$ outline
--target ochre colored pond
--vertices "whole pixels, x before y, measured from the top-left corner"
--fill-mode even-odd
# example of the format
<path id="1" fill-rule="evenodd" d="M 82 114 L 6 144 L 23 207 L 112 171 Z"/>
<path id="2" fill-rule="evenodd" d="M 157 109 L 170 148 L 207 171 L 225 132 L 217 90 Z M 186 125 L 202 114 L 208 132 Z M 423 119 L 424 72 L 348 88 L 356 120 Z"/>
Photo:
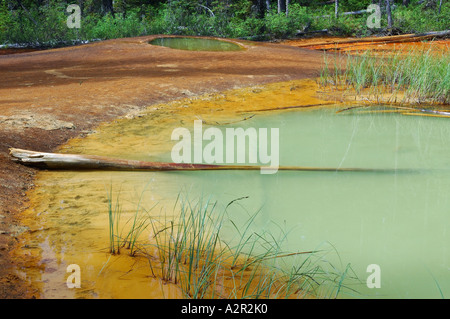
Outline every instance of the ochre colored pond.
<path id="1" fill-rule="evenodd" d="M 39 172 L 35 190 L 30 193 L 31 204 L 24 221 L 31 229 L 24 239 L 24 249 L 18 253 L 35 255 L 40 264 L 24 270 L 25 275 L 38 284 L 43 298 L 177 298 L 182 296 L 179 286 L 152 277 L 148 260 L 128 256 L 126 252 L 112 257 L 108 252 L 108 193 L 119 199 L 123 220 L 131 220 L 139 205 L 155 218 L 168 220 L 177 214 L 174 206 L 179 194 L 187 194 L 192 200 L 203 197 L 217 203 L 217 211 L 227 209 L 238 229 L 244 230 L 248 217 L 257 212 L 251 230 L 257 232 L 283 230 L 283 247 L 290 251 L 320 251 L 318 263 L 330 265 L 329 271 L 339 269 L 346 274 L 340 297 L 361 298 L 436 298 L 450 294 L 449 204 L 450 174 L 448 167 L 450 131 L 446 118 L 408 116 L 393 112 L 369 112 L 364 109 L 339 113 L 334 112 L 344 107 L 336 105 L 266 112 L 259 110 L 324 103 L 313 95 L 317 87 L 313 81 L 293 81 L 203 96 L 151 107 L 135 118 L 119 120 L 99 127 L 97 132 L 83 139 L 75 139 L 60 149 L 66 153 L 93 154 L 151 161 L 170 161 L 172 147 L 177 143 L 170 138 L 175 128 L 192 129 L 195 120 L 202 120 L 204 127 L 214 127 L 223 132 L 230 127 L 255 128 L 279 128 L 279 165 L 318 167 L 388 169 L 382 172 L 365 171 L 361 172 L 283 172 L 267 175 L 254 171 L 142 172 Z M 69 289 L 66 284 L 68 264 L 78 264 L 81 270 L 81 288 Z M 152 231 L 146 228 L 139 240 L 151 247 Z M 368 287 L 373 269 L 380 269 L 377 279 L 379 287 Z M 325 285 L 319 296 L 332 296 L 333 287 Z M 224 228 L 223 239 L 233 241 L 234 236 L 230 229 Z M 287 267 L 298 266 L 297 261 L 279 266 Z M 237 206 L 227 204 L 239 198 Z"/>
<path id="2" fill-rule="evenodd" d="M 151 276 L 148 259 L 130 257 L 125 249 L 120 255 L 109 255 L 108 193 L 115 199 L 120 198 L 122 227 L 129 227 L 128 221 L 134 216 L 138 203 L 150 212 L 154 219 L 168 220 L 178 212 L 173 207 L 179 193 L 188 194 L 194 202 L 203 186 L 196 187 L 197 178 L 204 178 L 214 184 L 234 176 L 247 183 L 238 182 L 243 186 L 251 184 L 260 172 L 245 174 L 238 172 L 218 172 L 219 174 L 205 175 L 200 172 L 160 172 L 40 171 L 36 180 L 36 187 L 30 194 L 30 207 L 24 214 L 23 223 L 32 230 L 24 235 L 22 249 L 17 251 L 17 255 L 36 256 L 37 264 L 24 270 L 23 274 L 39 288 L 42 298 L 182 298 L 179 286 L 165 282 Z M 74 139 L 60 149 L 63 153 L 100 154 L 105 156 L 152 161 L 171 161 L 170 151 L 174 143 L 171 139 L 171 133 L 175 128 L 182 127 L 190 128 L 195 120 L 203 120 L 205 127 L 239 125 L 263 109 L 319 104 L 324 102 L 315 96 L 316 85 L 314 81 L 294 81 L 285 83 L 261 86 L 185 99 L 166 104 L 152 106 L 147 110 L 131 119 L 122 119 L 100 126 L 96 132 L 83 139 Z M 67 268 L 71 264 L 78 264 L 81 270 L 81 288 L 69 290 L 66 284 Z M 149 228 L 140 235 L 139 241 L 147 245 L 152 235 Z M 223 192 L 226 201 L 234 200 L 240 191 Z M 253 213 L 257 211 L 259 203 L 248 203 L 248 211 Z M 248 216 L 246 210 L 237 210 L 238 217 Z M 216 200 L 215 196 L 206 189 L 204 196 Z M 218 205 L 217 212 L 224 208 L 222 200 Z M 249 114 L 239 112 L 244 110 L 256 112 Z"/>
<path id="3" fill-rule="evenodd" d="M 174 49 L 194 51 L 238 51 L 244 49 L 236 43 L 214 39 L 199 38 L 183 37 L 165 37 L 163 38 L 157 38 L 149 42 L 150 44 L 155 45 L 167 47 Z"/>

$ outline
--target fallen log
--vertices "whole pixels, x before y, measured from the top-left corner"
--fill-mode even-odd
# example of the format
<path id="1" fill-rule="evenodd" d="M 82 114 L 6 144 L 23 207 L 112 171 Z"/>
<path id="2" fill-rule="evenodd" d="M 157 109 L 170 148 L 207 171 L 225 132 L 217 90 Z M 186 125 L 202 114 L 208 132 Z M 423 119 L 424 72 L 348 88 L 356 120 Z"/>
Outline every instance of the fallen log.
<path id="1" fill-rule="evenodd" d="M 238 113 L 258 112 L 275 111 L 281 110 L 285 110 L 301 108 L 309 108 L 313 107 L 330 105 L 334 105 L 337 103 L 331 102 L 330 103 L 326 103 L 310 104 L 305 105 L 289 106 L 272 108 L 260 109 L 248 111 L 238 111 Z"/>
<path id="2" fill-rule="evenodd" d="M 319 30 L 305 31 L 297 30 L 296 36 L 301 36 L 311 34 L 324 33 L 324 34 L 328 33 L 329 30 L 327 29 L 321 29 L 323 30 Z"/>
<path id="3" fill-rule="evenodd" d="M 392 105 L 385 105 L 385 107 L 401 110 L 404 110 L 409 111 L 401 114 L 405 114 L 410 115 L 414 114 L 418 114 L 422 115 L 421 113 L 428 113 L 423 115 L 434 115 L 442 117 L 450 117 L 450 112 L 446 111 L 442 111 L 430 109 L 418 108 L 402 106 Z M 363 105 L 360 105 L 356 106 L 350 107 L 336 111 L 336 113 L 340 113 L 345 111 L 352 110 L 359 108 L 366 108 L 369 106 Z"/>
<path id="4" fill-rule="evenodd" d="M 356 11 L 348 12 L 339 13 L 339 15 L 356 15 L 370 12 L 372 12 L 365 9 Z M 314 18 L 320 19 L 321 18 L 326 18 L 335 17 L 335 15 L 324 15 L 320 16 L 315 16 Z"/>
<path id="5" fill-rule="evenodd" d="M 224 165 L 202 164 L 178 163 L 149 162 L 134 160 L 121 159 L 92 155 L 65 154 L 38 152 L 14 148 L 10 148 L 9 151 L 12 160 L 21 164 L 38 168 L 57 170 L 101 170 L 124 171 L 189 171 L 212 170 L 269 170 L 273 168 L 256 165 Z M 277 170 L 288 171 L 329 171 L 333 172 L 346 171 L 377 172 L 398 172 L 398 169 L 343 168 L 313 167 L 287 166 L 280 166 Z"/>

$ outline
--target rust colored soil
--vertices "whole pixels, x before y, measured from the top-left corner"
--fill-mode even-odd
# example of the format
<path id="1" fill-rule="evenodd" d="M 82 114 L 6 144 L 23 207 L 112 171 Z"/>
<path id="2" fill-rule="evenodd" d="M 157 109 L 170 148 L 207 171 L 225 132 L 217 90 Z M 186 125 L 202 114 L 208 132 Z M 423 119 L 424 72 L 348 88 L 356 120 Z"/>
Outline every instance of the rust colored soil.
<path id="1" fill-rule="evenodd" d="M 152 104 L 189 96 L 266 83 L 305 78 L 316 76 L 323 59 L 322 53 L 290 46 L 239 42 L 246 50 L 234 52 L 191 52 L 149 45 L 147 42 L 156 36 L 112 40 L 66 48 L 6 55 L 0 55 L 0 195 L 0 298 L 32 298 L 38 294 L 32 291 L 28 282 L 20 277 L 20 269 L 27 266 L 27 260 L 13 260 L 10 253 L 15 246 L 17 235 L 26 230 L 21 226 L 18 217 L 26 205 L 26 192 L 32 187 L 35 170 L 11 162 L 7 153 L 9 147 L 13 147 L 50 152 L 73 137 L 85 134 L 102 122 L 109 121 Z"/>

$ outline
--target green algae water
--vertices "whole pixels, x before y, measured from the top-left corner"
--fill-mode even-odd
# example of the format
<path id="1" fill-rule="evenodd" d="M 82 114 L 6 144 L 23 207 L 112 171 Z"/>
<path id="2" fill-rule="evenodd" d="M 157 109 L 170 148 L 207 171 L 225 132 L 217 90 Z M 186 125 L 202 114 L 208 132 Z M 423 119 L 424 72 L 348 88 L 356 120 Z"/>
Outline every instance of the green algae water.
<path id="1" fill-rule="evenodd" d="M 257 212 L 251 230 L 283 231 L 283 248 L 292 251 L 324 251 L 323 261 L 340 270 L 351 269 L 346 274 L 359 280 L 349 280 L 339 297 L 344 298 L 438 298 L 450 296 L 450 251 L 448 226 L 450 222 L 449 194 L 450 190 L 450 127 L 446 118 L 407 116 L 396 113 L 335 112 L 337 108 L 318 109 L 264 113 L 234 124 L 214 126 L 223 131 L 230 127 L 279 128 L 280 166 L 292 165 L 318 167 L 388 169 L 382 172 L 324 172 L 282 171 L 266 176 L 257 171 L 132 172 L 42 172 L 36 195 L 42 199 L 32 209 L 40 219 L 39 229 L 32 241 L 44 258 L 39 276 L 43 284 L 43 296 L 52 297 L 61 295 L 54 286 L 63 287 L 64 265 L 78 263 L 84 271 L 83 289 L 75 292 L 75 297 L 93 298 L 118 296 L 115 291 L 137 292 L 136 283 L 148 280 L 142 273 L 133 280 L 120 280 L 121 287 L 108 284 L 112 277 L 127 278 L 131 272 L 114 268 L 105 249 L 108 245 L 107 193 L 111 190 L 120 195 L 124 217 L 133 214 L 138 203 L 148 208 L 156 216 L 173 213 L 173 204 L 181 192 L 193 199 L 201 197 L 217 201 L 219 210 L 235 199 L 241 200 L 227 209 L 238 228 Z M 171 148 L 176 142 L 171 140 L 171 131 L 178 127 L 192 128 L 197 116 L 187 117 L 172 113 L 162 115 L 150 114 L 132 120 L 110 124 L 89 137 L 66 147 L 63 151 L 157 161 L 171 161 Z M 378 268 L 378 287 L 369 288 L 367 282 L 372 280 L 373 264 Z M 224 240 L 233 240 L 232 232 L 224 229 Z M 148 292 L 143 296 L 152 297 Z"/>
<path id="2" fill-rule="evenodd" d="M 238 51 L 243 48 L 236 44 L 231 42 L 218 40 L 214 39 L 196 38 L 186 37 L 166 37 L 164 38 L 157 38 L 149 42 L 150 44 L 155 45 L 167 47 L 174 49 L 194 51 Z"/>

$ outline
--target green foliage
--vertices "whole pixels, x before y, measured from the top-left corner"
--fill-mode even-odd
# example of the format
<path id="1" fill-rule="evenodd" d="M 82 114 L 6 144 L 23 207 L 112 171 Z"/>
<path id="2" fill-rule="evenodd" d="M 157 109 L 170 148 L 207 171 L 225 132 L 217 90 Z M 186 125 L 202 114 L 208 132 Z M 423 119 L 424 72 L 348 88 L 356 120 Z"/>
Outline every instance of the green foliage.
<path id="1" fill-rule="evenodd" d="M 53 45 L 59 42 L 77 37 L 75 32 L 67 27 L 66 22 L 65 7 L 57 3 L 51 3 L 50 5 L 38 7 L 34 6 L 26 10 L 19 8 L 13 11 L 9 15 L 9 19 L 6 33 L 4 36 L 4 41 L 12 43 L 19 43 L 40 44 Z"/>
<path id="2" fill-rule="evenodd" d="M 265 16 L 265 25 L 267 29 L 268 33 L 272 34 L 275 38 L 282 38 L 287 36 L 294 32 L 295 31 L 290 28 L 289 23 L 290 19 L 283 14 L 279 14 L 271 12 Z"/>
<path id="3" fill-rule="evenodd" d="M 9 12 L 7 8 L 6 1 L 7 0 L 1 0 L 0 3 L 0 43 L 5 42 L 6 38 L 5 37 L 7 33 L 8 27 L 11 23 L 11 20 Z"/>
<path id="4" fill-rule="evenodd" d="M 342 35 L 351 36 L 359 36 L 366 35 L 367 29 L 366 18 L 367 20 L 367 15 L 355 16 L 349 15 L 344 16 L 339 16 L 335 25 L 330 28 L 331 32 L 338 35 L 338 34 Z"/>
<path id="5" fill-rule="evenodd" d="M 230 23 L 231 37 L 239 38 L 242 37 L 246 37 L 254 35 L 258 35 L 262 34 L 264 29 L 265 25 L 264 21 L 253 16 L 251 16 L 244 19 L 240 19 L 236 18 L 231 20 Z"/>
<path id="6" fill-rule="evenodd" d="M 147 27 L 145 22 L 141 22 L 138 16 L 138 11 L 132 10 L 134 11 L 128 12 L 126 16 L 120 15 L 113 17 L 109 14 L 106 15 L 97 20 L 91 20 L 92 25 L 86 29 L 89 31 L 84 35 L 88 39 L 110 39 L 114 38 L 138 36 L 146 34 Z"/>
<path id="7" fill-rule="evenodd" d="M 265 16 L 265 25 L 268 33 L 272 35 L 276 38 L 281 38 L 288 37 L 292 36 L 296 34 L 298 30 L 303 30 L 310 22 L 310 17 L 307 12 L 305 8 L 297 4 L 293 4 L 289 9 L 289 14 L 278 14 L 273 11 L 269 13 Z"/>
<path id="8" fill-rule="evenodd" d="M 400 6 L 395 10 L 393 12 L 394 26 L 405 33 L 410 33 L 445 30 L 450 28 L 450 1 L 443 1 L 440 15 L 435 7 L 427 9 L 426 3 L 419 5 L 406 7 Z"/>
<path id="9" fill-rule="evenodd" d="M 373 1 L 371 0 L 347 0 L 343 1 L 340 1 L 340 7 L 341 11 L 354 11 L 366 9 L 369 5 L 373 3 Z M 386 0 L 382 0 L 383 4 Z M 375 2 L 378 3 L 378 2 L 379 1 Z"/>
<path id="10" fill-rule="evenodd" d="M 11 43 L 34 44 L 52 46 L 72 43 L 73 41 L 129 37 L 152 34 L 196 35 L 238 38 L 267 39 L 292 37 L 299 31 L 311 31 L 327 29 L 330 34 L 349 36 L 364 36 L 383 31 L 369 29 L 365 23 L 369 14 L 341 15 L 335 19 L 333 4 L 323 5 L 323 0 L 291 2 L 288 7 L 288 12 L 278 13 L 275 7 L 276 2 L 271 0 L 272 10 L 267 10 L 265 1 L 247 0 L 231 0 L 227 1 L 213 0 L 206 2 L 195 0 L 120 0 L 114 1 L 114 14 L 102 12 L 101 1 L 83 0 L 81 29 L 69 29 L 66 24 L 68 14 L 66 10 L 69 1 L 60 0 L 38 1 L 24 0 L 20 2 L 0 0 L 0 43 Z M 400 0 L 396 0 L 393 12 L 394 30 L 399 33 L 406 33 L 444 30 L 449 28 L 450 14 L 450 3 L 444 0 L 440 15 L 438 11 L 438 1 L 433 0 L 426 1 L 421 4 L 413 0 L 409 6 L 403 6 Z M 366 8 L 373 0 L 340 0 L 340 12 L 359 10 Z M 381 30 L 386 27 L 386 18 L 383 14 Z"/>
<path id="11" fill-rule="evenodd" d="M 335 18 L 334 13 L 334 8 L 328 7 L 330 8 L 323 8 L 319 10 L 314 12 L 314 19 L 312 20 L 311 29 L 314 30 L 328 30 L 328 33 L 332 35 L 347 36 L 364 36 L 369 35 L 370 31 L 367 26 L 366 22 L 369 15 L 368 13 L 361 14 L 357 15 L 344 15 L 342 14 Z M 343 10 L 341 7 L 341 13 Z"/>

